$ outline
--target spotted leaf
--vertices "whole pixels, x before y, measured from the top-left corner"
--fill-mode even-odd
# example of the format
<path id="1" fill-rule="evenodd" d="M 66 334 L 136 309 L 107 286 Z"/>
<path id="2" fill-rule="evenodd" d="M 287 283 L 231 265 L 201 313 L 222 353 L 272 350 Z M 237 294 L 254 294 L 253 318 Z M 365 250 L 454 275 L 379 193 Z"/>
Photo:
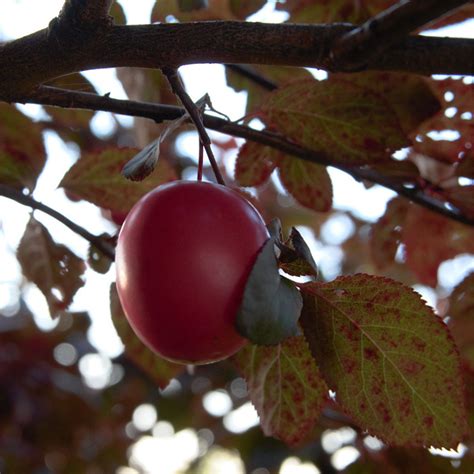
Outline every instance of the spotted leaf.
<path id="1" fill-rule="evenodd" d="M 323 82 L 312 79 L 293 82 L 268 95 L 261 107 L 261 114 L 264 121 L 269 127 L 299 144 L 321 153 L 329 159 L 346 164 L 368 164 L 388 160 L 392 152 L 409 144 L 408 138 L 401 127 L 397 116 L 389 102 L 369 87 L 359 85 L 345 76 L 337 76 Z"/>
<path id="2" fill-rule="evenodd" d="M 265 434 L 280 439 L 291 446 L 297 445 L 306 439 L 311 433 L 321 411 L 322 406 L 326 399 L 328 390 L 308 349 L 306 341 L 301 337 L 292 337 L 277 346 L 271 347 L 265 347 L 248 344 L 231 359 L 246 380 L 250 398 L 259 415 L 262 429 Z"/>
<path id="3" fill-rule="evenodd" d="M 60 185 L 69 193 L 77 198 L 81 198 L 117 213 L 127 213 L 136 202 L 145 194 L 160 184 L 176 179 L 175 171 L 171 167 L 164 159 L 159 160 L 155 169 L 148 179 L 140 182 L 132 182 L 121 175 L 121 168 L 140 150 L 129 148 L 111 148 L 95 153 L 89 153 L 83 154 L 76 164 L 70 169 L 63 179 Z"/>
<path id="4" fill-rule="evenodd" d="M 301 323 L 313 354 L 330 389 L 336 392 L 336 400 L 363 429 L 392 445 L 455 448 L 465 433 L 466 425 L 462 382 L 458 353 L 446 326 L 414 291 L 393 280 L 362 274 L 341 277 L 329 283 L 309 283 L 302 287 L 304 306 Z"/>
<path id="5" fill-rule="evenodd" d="M 263 183 L 268 179 L 275 167 L 276 158 L 282 154 L 273 148 L 267 146 L 263 146 L 254 142 L 248 141 L 240 148 L 235 166 L 235 178 L 241 186 L 257 186 Z"/>
<path id="6" fill-rule="evenodd" d="M 299 204 L 316 211 L 325 212 L 331 209 L 333 196 L 331 179 L 325 167 L 321 165 L 297 159 L 293 157 L 282 156 L 278 161 L 279 176 L 283 184 L 290 194 L 296 199 Z"/>

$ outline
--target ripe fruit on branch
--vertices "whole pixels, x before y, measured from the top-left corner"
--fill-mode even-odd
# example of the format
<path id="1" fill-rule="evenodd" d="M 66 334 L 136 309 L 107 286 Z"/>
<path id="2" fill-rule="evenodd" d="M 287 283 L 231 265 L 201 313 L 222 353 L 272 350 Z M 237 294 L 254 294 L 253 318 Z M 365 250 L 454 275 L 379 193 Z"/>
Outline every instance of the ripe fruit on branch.
<path id="1" fill-rule="evenodd" d="M 117 286 L 122 306 L 132 327 L 144 343 L 161 356 L 173 361 L 187 363 L 207 363 L 223 359 L 233 354 L 244 345 L 245 341 L 235 330 L 235 318 L 240 305 L 246 281 L 259 251 L 269 236 L 262 218 L 253 206 L 236 192 L 224 186 L 203 182 L 176 181 L 159 187 L 142 198 L 131 210 L 120 231 L 116 252 Z"/>

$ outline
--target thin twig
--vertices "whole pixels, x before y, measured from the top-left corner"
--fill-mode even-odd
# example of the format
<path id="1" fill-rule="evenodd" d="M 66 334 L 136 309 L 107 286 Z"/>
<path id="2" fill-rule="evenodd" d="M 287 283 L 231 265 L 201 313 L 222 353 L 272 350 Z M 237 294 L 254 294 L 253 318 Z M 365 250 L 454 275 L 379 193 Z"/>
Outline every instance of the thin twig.
<path id="1" fill-rule="evenodd" d="M 469 2 L 471 0 L 402 0 L 370 19 L 360 26 L 347 33 L 337 40 L 331 50 L 330 55 L 335 64 L 339 64 L 347 70 L 355 70 L 363 68 L 372 60 L 393 45 L 401 41 L 410 33 L 451 11 Z"/>
<path id="2" fill-rule="evenodd" d="M 243 77 L 244 77 L 259 85 L 265 89 L 270 91 L 275 90 L 278 86 L 277 84 L 265 77 L 255 71 L 254 69 L 247 65 L 235 64 L 225 64 L 225 67 L 229 69 L 234 71 Z"/>
<path id="3" fill-rule="evenodd" d="M 209 160 L 217 181 L 220 184 L 225 185 L 225 182 L 219 168 L 211 147 L 211 141 L 203 123 L 200 110 L 198 108 L 187 93 L 179 77 L 176 69 L 172 68 L 163 68 L 162 70 L 171 85 L 173 92 L 177 95 L 188 113 L 198 132 L 200 140 L 206 151 Z"/>
<path id="4" fill-rule="evenodd" d="M 369 169 L 349 166 L 345 164 L 336 162 L 322 152 L 316 152 L 293 143 L 281 136 L 267 131 L 258 131 L 249 127 L 233 123 L 215 116 L 203 114 L 203 122 L 206 127 L 229 135 L 242 138 L 266 145 L 286 153 L 314 163 L 337 168 L 347 173 L 357 180 L 366 180 L 381 185 L 422 206 L 446 217 L 470 226 L 474 226 L 474 219 L 467 217 L 458 209 L 447 208 L 443 202 L 429 197 L 421 190 L 394 183 L 376 171 Z M 120 100 L 85 92 L 68 91 L 63 89 L 43 86 L 29 96 L 18 98 L 14 101 L 22 103 L 32 103 L 70 108 L 107 111 L 124 115 L 149 118 L 157 122 L 176 119 L 184 114 L 185 110 L 179 107 L 124 100 Z"/>
<path id="5" fill-rule="evenodd" d="M 43 212 L 54 218 L 88 241 L 108 258 L 114 260 L 115 256 L 115 252 L 112 246 L 103 241 L 103 239 L 92 234 L 82 227 L 73 222 L 57 211 L 48 206 L 37 201 L 30 196 L 24 194 L 20 191 L 6 185 L 0 184 L 0 195 L 13 200 L 21 204 Z"/>

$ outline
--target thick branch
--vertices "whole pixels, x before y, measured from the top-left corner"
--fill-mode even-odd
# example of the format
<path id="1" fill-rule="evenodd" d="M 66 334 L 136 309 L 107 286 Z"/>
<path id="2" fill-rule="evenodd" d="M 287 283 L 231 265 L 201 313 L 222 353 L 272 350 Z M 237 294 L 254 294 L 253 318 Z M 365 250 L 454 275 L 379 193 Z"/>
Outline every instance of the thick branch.
<path id="1" fill-rule="evenodd" d="M 375 16 L 360 26 L 342 36 L 335 44 L 331 52 L 335 65 L 339 64 L 349 70 L 355 70 L 363 68 L 370 60 L 375 58 L 391 46 L 401 41 L 410 33 L 464 4 L 469 3 L 470 0 L 402 0 Z"/>
<path id="2" fill-rule="evenodd" d="M 63 24 L 76 27 L 77 28 L 94 28 L 106 24 L 111 24 L 111 19 L 109 16 L 109 11 L 114 0 L 66 0 L 57 19 L 57 24 Z"/>
<path id="3" fill-rule="evenodd" d="M 112 260 L 115 258 L 115 252 L 112 246 L 103 241 L 103 239 L 88 232 L 87 230 L 73 222 L 57 211 L 39 202 L 17 190 L 6 185 L 0 184 L 0 195 L 37 210 L 39 210 L 51 216 L 88 241 L 106 256 Z"/>
<path id="4" fill-rule="evenodd" d="M 337 168 L 347 173 L 357 180 L 366 180 L 381 185 L 422 206 L 446 217 L 468 225 L 474 226 L 474 219 L 467 217 L 460 210 L 447 208 L 444 203 L 427 195 L 420 189 L 407 187 L 402 184 L 396 183 L 374 170 L 369 168 L 350 167 L 343 163 L 336 162 L 322 152 L 316 152 L 295 144 L 276 134 L 265 131 L 259 131 L 207 114 L 203 114 L 203 122 L 205 126 L 219 132 L 253 141 L 270 146 L 281 151 L 308 161 Z M 107 96 L 99 96 L 90 93 L 70 91 L 44 86 L 30 96 L 18 100 L 18 102 L 58 106 L 68 108 L 74 108 L 105 111 L 132 116 L 149 118 L 157 122 L 161 122 L 165 120 L 173 120 L 182 116 L 185 112 L 182 108 L 166 105 L 161 105 L 124 100 L 113 99 Z"/>
<path id="5" fill-rule="evenodd" d="M 86 35 L 71 35 L 59 36 L 49 35 L 49 30 L 42 30 L 23 38 L 0 46 L 0 100 L 14 101 L 17 96 L 31 92 L 36 86 L 56 77 L 74 72 L 96 68 L 129 66 L 154 68 L 171 67 L 194 63 L 216 63 L 267 64 L 314 67 L 335 70 L 328 54 L 337 39 L 355 27 L 347 24 L 318 25 L 270 24 L 225 21 L 129 26 L 113 26 L 97 30 Z M 421 37 L 409 37 L 367 64 L 367 69 L 410 71 L 425 74 L 474 74 L 474 40 L 464 39 Z"/>

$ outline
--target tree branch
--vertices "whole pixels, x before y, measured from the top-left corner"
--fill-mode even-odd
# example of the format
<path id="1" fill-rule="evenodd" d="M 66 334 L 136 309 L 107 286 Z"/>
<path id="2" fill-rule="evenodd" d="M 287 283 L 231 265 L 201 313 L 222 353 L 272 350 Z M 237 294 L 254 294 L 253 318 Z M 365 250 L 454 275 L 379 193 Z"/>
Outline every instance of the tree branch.
<path id="1" fill-rule="evenodd" d="M 0 46 L 0 100 L 11 102 L 18 96 L 30 92 L 39 85 L 59 76 L 74 72 L 97 68 L 130 66 L 152 68 L 175 67 L 186 64 L 201 63 L 266 64 L 313 67 L 335 71 L 337 70 L 328 54 L 337 40 L 355 27 L 349 24 L 313 25 L 248 23 L 229 21 L 209 21 L 188 23 L 127 26 L 112 26 L 108 28 L 100 28 L 85 35 L 66 34 L 52 37 L 46 29 Z M 369 61 L 365 68 L 375 70 L 393 70 L 413 72 L 424 74 L 474 74 L 474 40 L 458 38 L 408 37 L 399 44 L 391 47 L 380 56 Z"/>
<path id="2" fill-rule="evenodd" d="M 59 25 L 64 24 L 65 27 L 72 26 L 78 29 L 93 29 L 102 26 L 110 26 L 112 23 L 112 19 L 109 15 L 110 8 L 114 0 L 66 0 L 54 24 Z"/>
<path id="3" fill-rule="evenodd" d="M 39 202 L 17 190 L 6 185 L 0 184 L 0 195 L 37 210 L 44 212 L 57 220 L 82 237 L 87 240 L 107 257 L 114 261 L 115 256 L 115 252 L 112 246 L 103 241 L 103 239 L 90 233 L 85 229 L 70 220 L 62 214 L 46 205 Z"/>
<path id="4" fill-rule="evenodd" d="M 215 116 L 203 114 L 203 122 L 206 127 L 222 133 L 254 141 L 308 161 L 326 166 L 331 166 L 347 173 L 357 180 L 366 180 L 383 186 L 428 209 L 451 219 L 474 227 L 474 219 L 465 216 L 460 210 L 446 207 L 444 202 L 435 199 L 425 194 L 422 190 L 394 182 L 374 170 L 367 167 L 351 167 L 346 164 L 336 162 L 328 157 L 325 153 L 317 152 L 295 144 L 281 136 L 267 131 L 258 131 L 246 126 L 236 124 Z M 185 112 L 182 108 L 173 106 L 114 99 L 107 96 L 99 96 L 91 93 L 71 91 L 44 86 L 34 93 L 17 101 L 21 103 L 27 103 L 93 110 L 99 110 L 131 116 L 150 118 L 158 123 L 167 120 L 173 120 L 182 116 Z"/>
<path id="5" fill-rule="evenodd" d="M 471 1 L 469 0 L 402 0 L 375 16 L 360 26 L 345 34 L 336 41 L 331 51 L 330 55 L 333 59 L 335 66 L 339 65 L 347 70 L 357 70 L 363 68 L 369 61 L 374 59 L 391 46 L 403 40 L 407 35 L 420 27 Z"/>

